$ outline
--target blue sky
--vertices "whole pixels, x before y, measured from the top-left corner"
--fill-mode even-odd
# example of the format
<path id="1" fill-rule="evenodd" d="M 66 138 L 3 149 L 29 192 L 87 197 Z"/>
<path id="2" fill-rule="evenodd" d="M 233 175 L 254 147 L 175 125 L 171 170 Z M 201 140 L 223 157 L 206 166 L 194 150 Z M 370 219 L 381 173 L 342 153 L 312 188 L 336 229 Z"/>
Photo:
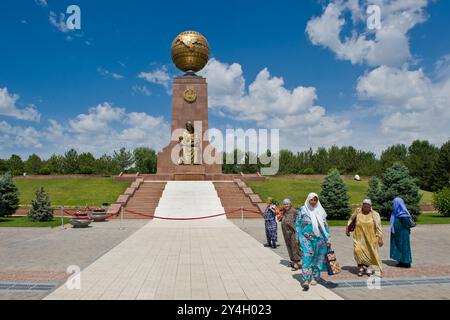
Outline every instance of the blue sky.
<path id="1" fill-rule="evenodd" d="M 450 3 L 446 1 L 411 0 L 407 2 L 398 0 L 274 1 L 193 1 L 187 6 L 185 1 L 123 1 L 5 0 L 0 3 L 0 26 L 4 46 L 0 52 L 0 157 L 5 158 L 15 153 L 25 157 L 34 152 L 45 157 L 73 147 L 81 151 L 90 151 L 96 154 L 111 153 L 122 146 L 131 147 L 143 145 L 159 149 L 168 143 L 171 104 L 170 79 L 180 73 L 171 63 L 170 44 L 176 35 L 185 30 L 197 30 L 206 36 L 211 47 L 212 59 L 202 74 L 207 77 L 210 91 L 210 126 L 217 128 L 280 128 L 281 146 L 296 150 L 335 144 L 348 145 L 377 152 L 392 143 L 408 143 L 417 138 L 428 139 L 439 145 L 449 139 L 450 115 L 450 38 L 446 34 L 450 28 Z M 61 16 L 72 3 L 81 8 L 81 31 L 69 31 L 64 27 L 65 17 Z M 373 31 L 366 28 L 366 7 L 376 3 L 381 9 L 381 29 Z"/>

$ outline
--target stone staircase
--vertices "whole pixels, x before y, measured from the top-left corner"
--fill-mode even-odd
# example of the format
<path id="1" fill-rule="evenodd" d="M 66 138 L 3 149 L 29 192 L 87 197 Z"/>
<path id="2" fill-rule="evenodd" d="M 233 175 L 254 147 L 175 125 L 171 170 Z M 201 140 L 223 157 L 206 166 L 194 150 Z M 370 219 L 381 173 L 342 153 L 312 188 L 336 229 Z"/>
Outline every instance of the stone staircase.
<path id="1" fill-rule="evenodd" d="M 221 182 L 215 181 L 213 183 L 216 190 L 226 213 L 231 211 L 242 207 L 242 208 L 255 211 L 260 211 L 257 205 L 253 204 L 249 197 L 244 192 L 235 182 L 231 181 L 225 182 Z M 261 215 L 256 213 L 244 211 L 244 218 L 261 218 Z M 227 218 L 232 219 L 241 219 L 241 213 L 242 212 L 238 211 L 230 214 L 227 214 Z"/>
<path id="2" fill-rule="evenodd" d="M 124 219 L 152 219 L 126 211 L 128 210 L 147 215 L 156 215 L 172 217 L 178 216 L 183 217 L 186 213 L 189 216 L 205 216 L 225 212 L 230 214 L 225 215 L 229 219 L 241 219 L 242 217 L 240 208 L 260 212 L 262 203 L 258 196 L 254 194 L 241 180 L 234 181 L 163 181 L 145 181 L 133 183 L 135 189 L 129 188 L 130 192 L 122 197 L 130 197 L 124 200 L 125 206 Z M 252 218 L 262 218 L 261 214 L 244 211 L 243 215 L 245 219 Z M 187 204 L 192 202 L 192 208 L 187 208 Z"/>
<path id="3" fill-rule="evenodd" d="M 224 213 L 224 209 L 212 182 L 210 181 L 169 181 L 166 185 L 163 193 L 155 212 L 156 216 L 168 218 L 180 218 L 184 219 L 204 217 Z M 207 220 L 226 220 L 226 217 L 222 215 L 217 217 L 210 218 Z"/>
<path id="4" fill-rule="evenodd" d="M 143 182 L 135 192 L 133 196 L 130 198 L 125 207 L 124 218 L 127 219 L 145 219 L 145 217 L 140 216 L 125 212 L 129 210 L 149 215 L 153 215 L 158 205 L 166 185 L 166 182 Z"/>

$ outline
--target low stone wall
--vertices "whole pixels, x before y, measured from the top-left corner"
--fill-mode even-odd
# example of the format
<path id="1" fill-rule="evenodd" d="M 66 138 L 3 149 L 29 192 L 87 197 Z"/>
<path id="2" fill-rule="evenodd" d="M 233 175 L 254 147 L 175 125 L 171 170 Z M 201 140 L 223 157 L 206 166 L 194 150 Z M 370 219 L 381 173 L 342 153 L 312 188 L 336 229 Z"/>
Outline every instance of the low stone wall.
<path id="1" fill-rule="evenodd" d="M 44 180 L 65 179 L 73 179 L 94 178 L 104 178 L 111 177 L 113 176 L 97 175 L 87 175 L 76 174 L 72 175 L 28 175 L 24 177 L 25 176 L 15 176 L 14 179 L 23 180 L 29 179 L 32 180 Z"/>
<path id="2" fill-rule="evenodd" d="M 27 216 L 28 212 L 30 211 L 31 207 L 20 207 L 13 216 Z M 72 213 L 77 213 L 75 212 L 79 211 L 85 210 L 85 207 L 74 208 L 73 207 L 69 208 L 66 208 L 64 209 Z M 61 208 L 54 208 L 53 211 L 54 216 L 56 216 L 60 217 L 61 215 Z"/>

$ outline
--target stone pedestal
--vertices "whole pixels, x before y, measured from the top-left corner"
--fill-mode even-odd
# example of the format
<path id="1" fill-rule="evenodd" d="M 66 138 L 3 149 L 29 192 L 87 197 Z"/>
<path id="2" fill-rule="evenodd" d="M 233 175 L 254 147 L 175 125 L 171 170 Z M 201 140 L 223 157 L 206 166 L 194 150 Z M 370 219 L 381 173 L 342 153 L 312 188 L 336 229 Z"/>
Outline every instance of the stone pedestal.
<path id="1" fill-rule="evenodd" d="M 195 165 L 180 165 L 172 161 L 171 156 L 173 148 L 178 144 L 178 140 L 172 141 L 158 154 L 157 165 L 157 174 L 166 176 L 174 180 L 210 180 L 213 175 L 217 175 L 222 173 L 222 166 L 219 164 L 208 165 L 203 162 L 203 151 L 210 144 L 205 137 L 205 133 L 208 129 L 208 96 L 206 79 L 198 76 L 183 76 L 174 79 L 173 85 L 172 106 L 172 119 L 171 132 L 181 129 L 185 129 L 185 125 L 190 120 L 193 124 L 197 121 L 201 121 L 202 127 L 200 132 L 195 132 L 202 138 L 201 159 L 203 164 Z M 196 93 L 196 97 L 195 101 L 188 102 L 185 98 L 185 92 L 190 89 Z"/>

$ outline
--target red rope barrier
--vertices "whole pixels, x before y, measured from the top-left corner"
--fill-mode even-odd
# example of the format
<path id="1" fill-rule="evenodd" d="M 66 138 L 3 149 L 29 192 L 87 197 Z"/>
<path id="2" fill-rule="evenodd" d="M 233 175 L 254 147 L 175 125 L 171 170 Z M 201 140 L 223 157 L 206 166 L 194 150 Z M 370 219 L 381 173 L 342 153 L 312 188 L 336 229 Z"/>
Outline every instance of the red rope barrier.
<path id="1" fill-rule="evenodd" d="M 259 211 L 247 209 L 243 208 L 243 211 L 253 213 L 255 213 L 259 215 L 264 216 L 262 215 L 264 214 Z"/>
<path id="2" fill-rule="evenodd" d="M 239 208 L 223 213 L 215 214 L 206 216 L 198 217 L 190 217 L 182 218 L 172 217 L 163 217 L 149 214 L 145 214 L 127 209 L 124 211 L 131 214 L 138 215 L 143 217 L 163 220 L 174 220 L 179 221 L 198 220 L 202 220 L 231 214 L 236 212 L 241 211 L 259 214 L 259 215 L 264 216 L 261 212 L 244 208 Z M 66 210 L 62 211 L 68 215 L 75 219 L 82 220 L 96 220 L 88 215 L 84 217 L 79 215 L 87 215 L 86 211 L 83 213 L 76 213 L 74 214 Z M 98 216 L 105 219 L 110 218 L 114 216 L 119 216 L 119 212 L 115 214 L 111 214 L 106 216 Z"/>
<path id="3" fill-rule="evenodd" d="M 145 217 L 150 218 L 165 220 L 175 220 L 179 221 L 194 220 L 199 220 L 208 219 L 225 215 L 236 212 L 241 210 L 240 207 L 239 209 L 233 210 L 228 212 L 217 214 L 206 216 L 199 217 L 181 218 L 176 218 L 164 217 L 153 215 L 149 215 L 137 212 L 127 209 L 125 209 L 125 212 Z"/>

